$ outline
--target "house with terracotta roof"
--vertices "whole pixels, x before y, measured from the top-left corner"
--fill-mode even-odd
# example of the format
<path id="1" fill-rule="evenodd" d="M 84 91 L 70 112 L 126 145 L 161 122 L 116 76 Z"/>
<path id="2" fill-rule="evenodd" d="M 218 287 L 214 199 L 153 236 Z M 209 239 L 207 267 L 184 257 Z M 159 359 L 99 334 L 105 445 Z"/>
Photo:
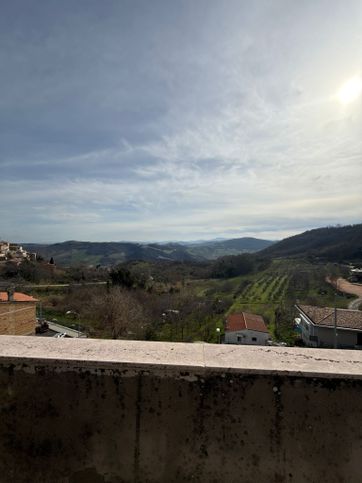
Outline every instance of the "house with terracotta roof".
<path id="1" fill-rule="evenodd" d="M 262 316 L 244 312 L 239 313 L 229 314 L 226 319 L 224 342 L 228 344 L 236 344 L 259 345 L 266 345 L 268 340 L 271 339 L 269 332 Z"/>
<path id="2" fill-rule="evenodd" d="M 362 348 L 362 311 L 358 310 L 334 308 L 332 307 L 322 307 L 306 305 L 295 305 L 299 315 L 295 320 L 301 334 L 301 338 L 305 344 L 310 347 L 333 347 L 353 349 L 354 348 Z"/>
<path id="3" fill-rule="evenodd" d="M 36 307 L 37 299 L 25 294 L 8 290 L 9 291 L 0 292 L 0 335 L 34 335 L 37 322 L 36 321 Z"/>

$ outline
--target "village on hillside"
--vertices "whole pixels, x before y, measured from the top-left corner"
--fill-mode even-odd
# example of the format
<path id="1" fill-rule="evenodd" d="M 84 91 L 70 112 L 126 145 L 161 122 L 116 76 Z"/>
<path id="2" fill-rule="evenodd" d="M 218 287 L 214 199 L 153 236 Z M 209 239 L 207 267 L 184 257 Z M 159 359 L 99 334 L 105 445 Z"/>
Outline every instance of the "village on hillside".
<path id="1" fill-rule="evenodd" d="M 2 240 L 0 240 L 0 262 L 4 262 L 9 261 L 16 263 L 20 263 L 25 260 L 36 260 L 36 253 L 30 253 L 23 248 L 20 244 L 10 242 Z"/>

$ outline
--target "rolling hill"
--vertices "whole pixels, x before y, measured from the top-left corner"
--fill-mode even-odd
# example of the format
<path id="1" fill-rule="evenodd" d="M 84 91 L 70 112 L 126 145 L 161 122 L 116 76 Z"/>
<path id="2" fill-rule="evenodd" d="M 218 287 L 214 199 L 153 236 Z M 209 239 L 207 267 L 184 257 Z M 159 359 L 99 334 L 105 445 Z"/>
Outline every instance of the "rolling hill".
<path id="1" fill-rule="evenodd" d="M 188 252 L 192 255 L 200 259 L 207 259 L 212 260 L 222 256 L 233 255 L 237 255 L 243 253 L 254 253 L 272 245 L 274 242 L 266 240 L 247 237 L 232 239 L 217 241 L 213 241 L 187 245 Z"/>
<path id="2" fill-rule="evenodd" d="M 215 259 L 221 256 L 255 252 L 272 244 L 274 242 L 252 238 L 237 238 L 239 239 L 192 243 L 171 243 L 159 244 L 153 243 L 145 244 L 129 242 L 96 242 L 68 241 L 49 245 L 33 244 L 23 244 L 24 248 L 32 252 L 36 252 L 46 259 L 53 257 L 58 265 L 82 264 L 93 265 L 114 265 L 121 262 L 136 260 L 154 261 L 161 260 L 188 261 L 201 261 Z"/>
<path id="3" fill-rule="evenodd" d="M 275 258 L 282 258 L 309 257 L 323 260 L 336 262 L 345 261 L 362 260 L 362 224 L 321 228 L 310 230 L 300 234 L 284 239 L 261 251 L 262 255 Z"/>

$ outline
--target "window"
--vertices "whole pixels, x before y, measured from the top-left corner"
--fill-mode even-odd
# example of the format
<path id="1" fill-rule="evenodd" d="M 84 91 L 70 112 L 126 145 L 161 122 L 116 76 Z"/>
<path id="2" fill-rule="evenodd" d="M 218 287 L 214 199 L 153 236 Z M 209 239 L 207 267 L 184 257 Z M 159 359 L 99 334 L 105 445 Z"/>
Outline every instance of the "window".
<path id="1" fill-rule="evenodd" d="M 252 337 L 252 341 L 255 341 L 256 343 L 257 339 L 256 337 Z"/>
<path id="2" fill-rule="evenodd" d="M 242 337 L 241 336 L 237 336 L 237 342 L 241 342 L 242 341 Z"/>

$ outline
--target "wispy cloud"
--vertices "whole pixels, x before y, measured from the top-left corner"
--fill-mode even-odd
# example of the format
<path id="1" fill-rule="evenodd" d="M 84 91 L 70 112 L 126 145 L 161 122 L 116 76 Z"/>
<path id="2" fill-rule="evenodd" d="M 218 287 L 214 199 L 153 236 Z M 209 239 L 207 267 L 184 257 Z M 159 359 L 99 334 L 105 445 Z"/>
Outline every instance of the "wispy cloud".
<path id="1" fill-rule="evenodd" d="M 32 241 L 52 241 L 72 238 L 154 240 L 249 235 L 279 238 L 315 226 L 337 223 L 351 223 L 361 221 L 362 103 L 342 107 L 334 96 L 342 81 L 359 72 L 362 52 L 362 13 L 360 1 L 336 2 L 331 10 L 329 2 L 307 3 L 271 2 L 185 2 L 175 6 L 163 1 L 149 2 L 109 2 L 100 10 L 99 2 L 40 2 L 30 8 L 26 1 L 5 2 L 0 22 L 0 59 L 4 74 L 0 80 L 0 195 L 1 237 Z"/>

